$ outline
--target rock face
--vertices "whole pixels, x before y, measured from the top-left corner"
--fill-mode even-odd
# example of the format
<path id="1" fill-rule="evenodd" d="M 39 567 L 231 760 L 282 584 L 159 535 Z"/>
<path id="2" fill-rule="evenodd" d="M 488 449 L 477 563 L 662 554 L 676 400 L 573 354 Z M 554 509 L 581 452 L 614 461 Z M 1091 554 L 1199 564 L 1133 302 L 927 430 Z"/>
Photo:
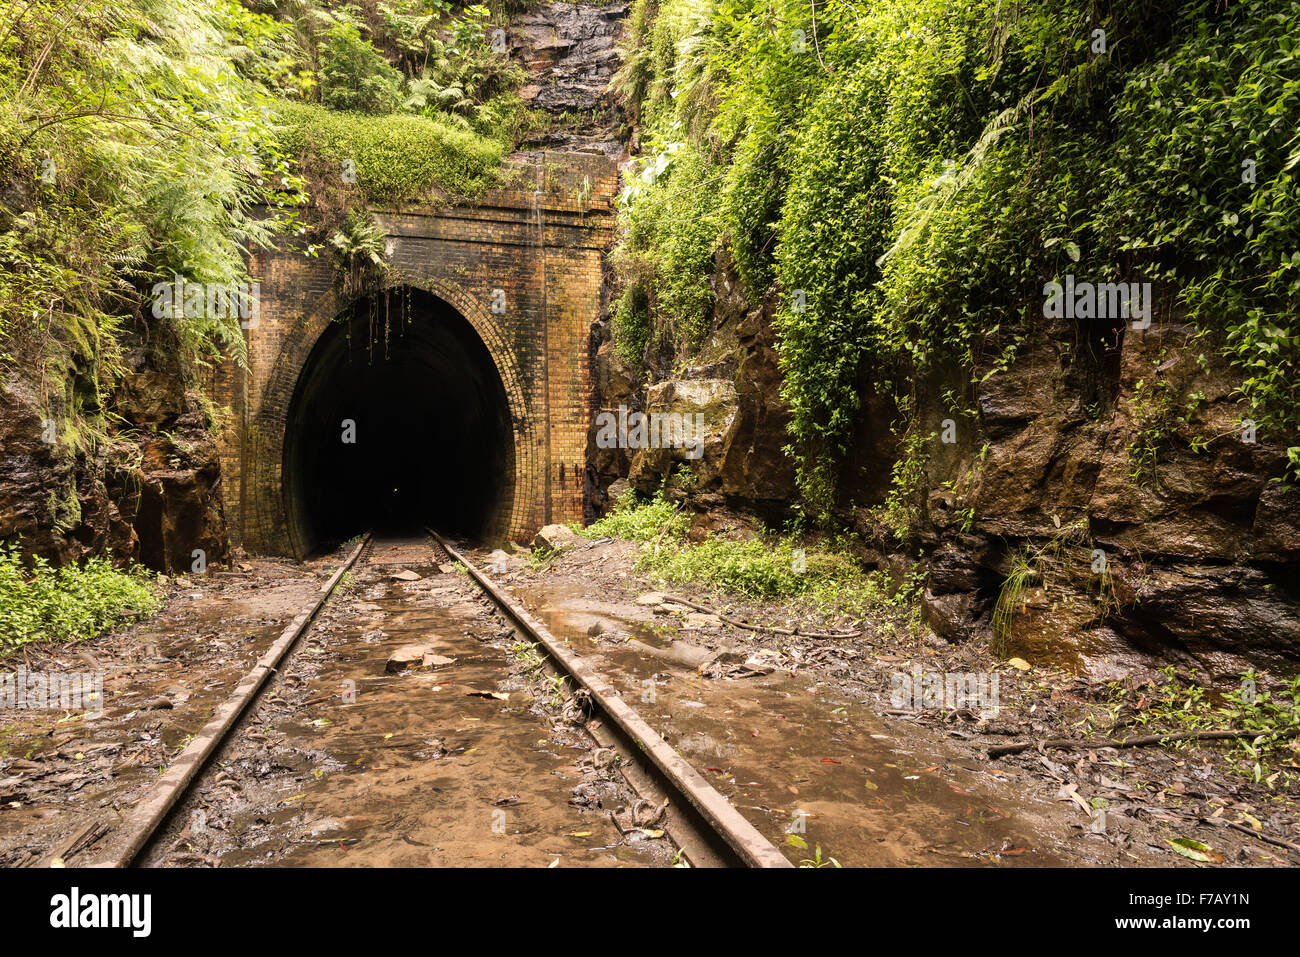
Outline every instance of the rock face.
<path id="1" fill-rule="evenodd" d="M 203 399 L 198 391 L 185 389 L 180 369 L 160 371 L 149 368 L 142 356 L 135 356 L 135 372 L 126 376 L 112 400 L 116 413 L 128 422 L 127 435 L 138 429 L 135 435 L 118 442 L 124 453 L 134 456 L 110 471 L 109 485 L 125 518 L 134 526 L 140 542 L 138 560 L 157 571 L 190 572 L 201 555 L 206 564 L 224 563 L 229 559 L 223 506 L 220 494 L 220 466 Z"/>
<path id="2" fill-rule="evenodd" d="M 141 354 L 128 356 L 129 371 L 107 402 L 116 417 L 114 433 L 95 441 L 69 417 L 67 398 L 48 394 L 42 403 L 38 386 L 14 372 L 0 385 L 0 540 L 20 536 L 24 553 L 41 555 L 58 565 L 100 553 L 119 561 L 138 560 L 160 572 L 192 571 L 201 550 L 204 563 L 221 563 L 228 559 L 216 448 L 209 433 L 205 405 L 197 391 L 185 391 L 178 369 L 168 373 L 149 368 Z M 74 375 L 68 378 L 75 390 L 82 380 Z"/>
<path id="3" fill-rule="evenodd" d="M 1300 538 L 1295 534 L 1300 496 L 1269 479 L 1282 474 L 1286 443 L 1249 435 L 1242 425 L 1243 409 L 1233 398 L 1234 373 L 1215 360 L 1197 361 L 1209 348 L 1192 341 L 1193 329 L 1165 320 L 1145 332 L 1122 329 L 1120 342 L 1089 369 L 1072 356 L 1076 330 L 1063 324 L 1038 330 L 1013 368 L 977 387 L 977 418 L 958 424 L 959 442 L 932 458 L 930 508 L 913 530 L 917 538 L 935 543 L 925 604 L 931 627 L 951 639 L 992 629 L 999 596 L 1003 596 L 997 640 L 1032 663 L 1058 663 L 1100 675 L 1176 660 L 1226 681 L 1249 665 L 1293 673 L 1300 664 Z M 1017 567 L 1030 569 L 1030 587 L 1016 594 L 1003 586 Z M 967 530 L 958 530 L 958 508 L 973 509 Z M 932 490 L 945 478 L 959 490 L 945 497 Z"/>
<path id="4" fill-rule="evenodd" d="M 617 414 L 619 410 L 686 417 L 699 428 L 700 447 L 658 447 L 607 447 L 594 422 L 588 440 L 588 517 L 593 518 L 609 509 L 611 489 L 624 479 L 640 494 L 651 494 L 663 485 L 670 498 L 685 502 L 701 514 L 696 525 L 711 528 L 752 524 L 730 512 L 737 509 L 773 515 L 792 503 L 795 493 L 795 466 L 783 450 L 788 443 L 788 409 L 780 395 L 781 382 L 771 323 L 771 304 L 750 309 L 736 289 L 738 285 L 727 259 L 720 255 L 714 283 L 713 332 L 689 366 L 675 373 L 651 374 L 649 383 L 616 353 L 605 323 L 594 326 L 592 363 L 596 410 Z"/>
<path id="5" fill-rule="evenodd" d="M 520 92 L 525 103 L 560 120 L 556 129 L 531 141 L 532 146 L 579 148 L 585 146 L 619 156 L 625 149 L 617 134 L 622 124 L 622 112 L 609 89 L 610 80 L 621 64 L 619 41 L 628 5 L 602 5 L 587 3 L 548 2 L 516 20 L 511 31 L 512 57 L 524 64 L 532 76 Z"/>
<path id="6" fill-rule="evenodd" d="M 645 398 L 646 414 L 652 417 L 651 422 L 667 422 L 680 427 L 679 434 L 667 439 L 661 427 L 657 446 L 653 428 L 647 428 L 643 446 L 630 448 L 632 460 L 628 481 L 639 493 L 650 494 L 661 485 L 676 465 L 688 465 L 699 479 L 709 484 L 716 484 L 722 440 L 735 415 L 736 391 L 732 383 L 724 379 L 670 379 L 650 387 Z M 629 434 L 629 445 L 633 445 L 637 437 Z"/>
<path id="7" fill-rule="evenodd" d="M 1179 661 L 1227 682 L 1251 666 L 1289 675 L 1300 669 L 1300 494 L 1276 482 L 1296 437 L 1248 435 L 1233 391 L 1239 378 L 1174 318 L 1157 316 L 1150 330 L 1084 329 L 1064 320 L 1031 331 L 1010 368 L 976 383 L 965 419 L 923 401 L 918 421 L 932 432 L 903 547 L 881 517 L 899 447 L 893 403 L 864 389 L 859 419 L 839 476 L 843 516 L 861 535 L 861 559 L 902 581 L 920 552 L 928 578 L 922 602 L 930 628 L 948 640 L 991 639 L 1010 655 L 1108 678 Z M 619 359 L 603 325 L 594 328 L 592 366 L 596 409 L 706 411 L 709 424 L 703 455 L 694 461 L 677 451 L 598 448 L 594 423 L 588 447 L 589 517 L 603 513 L 622 478 L 643 495 L 661 488 L 695 513 L 691 534 L 748 535 L 757 531 L 732 509 L 777 518 L 797 499 L 793 465 L 786 456 L 788 411 L 781 399 L 770 304 L 755 308 L 740 298 L 724 255 L 716 260 L 712 334 L 695 356 L 649 358 L 644 373 Z M 936 397 L 953 384 L 933 380 L 917 391 Z M 953 442 L 937 437 L 951 418 Z"/>
<path id="8" fill-rule="evenodd" d="M 922 601 L 932 629 L 950 640 L 990 636 L 1009 654 L 1106 676 L 1177 660 L 1225 678 L 1251 665 L 1290 674 L 1300 670 L 1300 494 L 1275 481 L 1300 436 L 1249 436 L 1233 391 L 1239 379 L 1174 314 L 1157 315 L 1147 331 L 1060 320 L 1032 329 L 1007 370 L 978 369 L 969 392 L 963 382 L 918 382 L 918 422 L 922 434 L 942 432 L 950 418 L 956 434 L 929 442 L 901 544 L 883 509 L 900 453 L 897 408 L 862 382 L 860 414 L 837 474 L 842 517 L 860 533 L 862 561 L 903 579 L 921 554 L 929 581 Z M 586 511 L 589 521 L 605 512 L 624 483 L 642 494 L 659 489 L 694 512 L 692 534 L 750 535 L 758 531 L 748 514 L 780 519 L 797 500 L 794 465 L 782 450 L 791 442 L 772 325 L 773 302 L 748 303 L 724 251 L 715 256 L 710 337 L 690 356 L 650 354 L 630 365 L 616 354 L 606 321 L 594 325 L 590 344 L 594 410 L 704 414 L 703 454 L 693 458 L 680 449 L 608 447 L 593 421 L 587 449 Z M 607 8 L 602 20 L 584 8 L 547 3 L 523 23 L 536 80 L 534 102 L 552 111 L 604 109 L 603 84 L 617 67 L 611 39 L 625 8 Z M 944 410 L 937 398 L 953 387 L 972 407 L 964 419 Z"/>
<path id="9" fill-rule="evenodd" d="M 132 558 L 138 549 L 137 536 L 114 502 L 104 481 L 110 457 L 104 450 L 94 453 L 75 447 L 68 429 L 61 429 L 54 403 L 40 402 L 38 385 L 12 372 L 0 386 L 0 540 L 20 539 L 24 554 L 39 554 L 57 566 L 96 554 L 108 554 L 118 559 Z"/>

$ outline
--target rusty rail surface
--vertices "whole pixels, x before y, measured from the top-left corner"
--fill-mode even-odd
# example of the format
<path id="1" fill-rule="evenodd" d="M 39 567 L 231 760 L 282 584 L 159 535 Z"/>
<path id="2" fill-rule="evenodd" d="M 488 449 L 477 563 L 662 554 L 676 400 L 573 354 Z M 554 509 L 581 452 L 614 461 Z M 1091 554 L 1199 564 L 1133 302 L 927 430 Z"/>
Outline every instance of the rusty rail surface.
<path id="1" fill-rule="evenodd" d="M 461 566 L 507 619 L 545 651 L 547 665 L 588 693 L 595 714 L 585 727 L 599 745 L 613 749 L 625 759 L 617 767 L 636 792 L 656 804 L 667 804 L 664 828 L 694 867 L 792 867 L 791 863 L 622 699 L 618 692 L 587 663 L 533 618 L 505 591 L 431 528 L 426 530 L 440 550 Z M 85 866 L 101 868 L 129 868 L 164 826 L 182 799 L 264 689 L 265 684 L 309 628 L 346 573 L 355 566 L 374 536 L 368 532 L 324 585 L 314 602 L 294 619 L 216 710 L 213 716 L 119 824 L 107 833 L 104 845 Z"/>
<path id="2" fill-rule="evenodd" d="M 464 566 L 471 577 L 518 628 L 543 647 L 556 669 L 588 692 L 602 724 L 613 731 L 625 756 L 648 770 L 658 790 L 667 795 L 674 813 L 672 821 L 682 833 L 669 833 L 695 864 L 765 868 L 793 867 L 787 858 L 775 847 L 653 729 L 589 663 L 553 635 L 506 592 L 432 529 L 425 529 L 451 557 Z"/>
<path id="3" fill-rule="evenodd" d="M 104 868 L 128 868 L 168 818 L 174 807 L 238 723 L 267 680 L 310 626 L 343 577 L 356 563 L 372 536 L 368 532 L 322 588 L 318 598 L 292 621 L 225 700 L 216 708 L 212 718 L 184 749 L 118 827 L 109 832 L 107 849 L 85 866 Z"/>

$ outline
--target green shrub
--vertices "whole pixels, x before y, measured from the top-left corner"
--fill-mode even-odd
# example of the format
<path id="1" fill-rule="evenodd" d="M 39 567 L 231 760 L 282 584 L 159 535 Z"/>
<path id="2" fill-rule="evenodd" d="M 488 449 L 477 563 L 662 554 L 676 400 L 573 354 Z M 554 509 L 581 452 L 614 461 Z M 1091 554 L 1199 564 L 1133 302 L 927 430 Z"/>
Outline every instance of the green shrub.
<path id="1" fill-rule="evenodd" d="M 676 506 L 660 497 L 640 504 L 632 493 L 627 493 L 607 515 L 579 532 L 590 538 L 611 537 L 634 541 L 645 541 L 663 537 L 674 539 L 683 537 L 689 525 L 688 517 Z"/>
<path id="2" fill-rule="evenodd" d="M 351 23 L 339 22 L 330 27 L 321 50 L 321 94 L 323 103 L 333 110 L 381 114 L 393 112 L 401 106 L 403 98 L 403 76 L 361 35 L 357 26 Z"/>
<path id="3" fill-rule="evenodd" d="M 774 600 L 795 599 L 807 606 L 829 612 L 859 615 L 890 601 L 882 574 L 865 574 L 852 558 L 842 551 L 803 548 L 795 538 L 761 538 L 739 541 L 710 536 L 697 544 L 673 543 L 644 547 L 638 565 L 664 583 L 696 585 L 754 599 Z"/>
<path id="4" fill-rule="evenodd" d="M 591 538 L 609 536 L 644 543 L 636 566 L 664 583 L 697 585 L 751 598 L 770 600 L 794 598 L 813 608 L 856 615 L 890 600 L 880 574 L 866 575 L 848 553 L 837 549 L 802 549 L 796 537 L 772 538 L 766 537 L 737 541 L 711 536 L 696 545 L 685 540 L 689 519 L 683 511 L 661 497 L 638 503 L 631 494 L 624 497 L 611 513 L 581 532 Z"/>
<path id="5" fill-rule="evenodd" d="M 363 114 L 334 112 L 317 105 L 280 101 L 275 112 L 282 125 L 280 140 L 286 154 L 314 157 L 325 168 L 342 171 L 346 162 L 354 163 L 357 184 L 368 201 L 383 204 L 430 198 L 434 190 L 442 190 L 454 197 L 469 197 L 494 184 L 505 149 L 502 144 L 444 120 L 412 115 L 367 116 Z"/>
<path id="6" fill-rule="evenodd" d="M 30 642 L 54 642 L 86 640 L 126 620 L 155 612 L 161 605 L 154 576 L 139 566 L 125 572 L 117 570 L 104 558 L 91 558 L 83 564 L 54 569 L 43 559 L 37 556 L 30 570 L 24 567 L 16 544 L 0 544 L 0 654 L 9 652 Z"/>

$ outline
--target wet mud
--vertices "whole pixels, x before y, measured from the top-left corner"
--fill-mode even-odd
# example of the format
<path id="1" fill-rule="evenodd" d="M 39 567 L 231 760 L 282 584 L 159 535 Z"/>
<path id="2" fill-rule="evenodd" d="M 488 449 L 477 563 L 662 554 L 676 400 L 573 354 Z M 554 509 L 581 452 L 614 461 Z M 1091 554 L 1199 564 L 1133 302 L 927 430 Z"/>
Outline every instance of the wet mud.
<path id="1" fill-rule="evenodd" d="M 627 866 L 667 864 L 675 851 L 667 840 L 628 840 L 609 818 L 609 811 L 624 812 L 635 799 L 614 769 L 594 766 L 594 744 L 580 728 L 550 721 L 507 654 L 513 631 L 489 613 L 472 581 L 449 565 L 436 563 L 428 540 L 377 540 L 290 658 L 239 731 L 232 736 L 143 861 L 148 866 Z"/>

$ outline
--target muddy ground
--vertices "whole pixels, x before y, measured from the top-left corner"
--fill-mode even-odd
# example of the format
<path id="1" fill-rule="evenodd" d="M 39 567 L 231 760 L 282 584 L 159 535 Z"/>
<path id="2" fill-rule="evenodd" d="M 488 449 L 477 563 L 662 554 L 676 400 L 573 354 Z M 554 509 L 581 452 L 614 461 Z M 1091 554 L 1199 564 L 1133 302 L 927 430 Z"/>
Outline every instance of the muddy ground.
<path id="1" fill-rule="evenodd" d="M 1061 670 L 1014 667 L 977 642 L 953 646 L 901 613 L 864 622 L 810 615 L 794 606 L 749 601 L 655 581 L 636 571 L 637 544 L 603 540 L 581 543 L 542 563 L 522 554 L 497 561 L 498 576 L 537 616 L 596 663 L 647 719 L 792 860 L 817 859 L 791 842 L 790 836 L 849 867 L 990 864 L 1205 866 L 1179 853 L 1170 842 L 1189 838 L 1208 846 L 1205 857 L 1228 866 L 1297 866 L 1300 852 L 1263 839 L 1300 845 L 1300 808 L 1279 774 L 1271 786 L 1232 772 L 1223 745 L 1072 750 L 1034 749 L 989 760 L 987 748 L 1008 743 L 1078 736 L 1086 721 L 1106 731 L 1113 724 L 1114 689 Z M 996 674 L 999 709 L 895 708 L 899 673 Z M 673 597 L 715 609 L 731 620 L 830 632 L 850 626 L 863 628 L 862 637 L 847 640 L 795 637 L 733 627 Z M 1131 719 L 1150 687 L 1135 678 L 1119 711 Z M 480 549 L 474 557 L 489 566 L 490 554 Z"/>
<path id="2" fill-rule="evenodd" d="M 553 631 L 594 663 L 652 725 L 795 863 L 855 866 L 1204 865 L 1175 852 L 1174 839 L 1201 841 L 1211 863 L 1227 866 L 1296 866 L 1300 852 L 1272 842 L 1300 843 L 1296 796 L 1229 772 L 1223 746 L 1027 751 L 989 760 L 989 746 L 1077 734 L 1082 720 L 1107 713 L 1113 692 L 1062 671 L 1014 668 L 975 643 L 952 646 L 901 616 L 870 621 L 853 640 L 794 637 L 741 628 L 672 600 L 680 597 L 755 625 L 815 624 L 790 606 L 746 602 L 652 581 L 635 570 L 636 545 L 606 540 L 580 543 L 545 562 L 469 551 Z M 582 717 L 468 579 L 421 538 L 374 542 L 141 859 L 149 866 L 667 866 L 677 855 L 654 825 L 634 829 L 635 797 L 581 727 Z M 114 828 L 345 557 L 342 551 L 303 564 L 246 560 L 206 576 L 170 580 L 165 609 L 153 619 L 82 645 L 28 649 L 0 667 L 104 673 L 104 714 L 0 711 L 0 866 L 84 865 L 112 845 Z M 973 709 L 896 708 L 891 700 L 897 673 L 996 673 L 1000 700 L 996 716 Z M 833 631 L 851 622 L 817 619 L 816 628 Z"/>
<path id="3" fill-rule="evenodd" d="M 373 542 L 137 863 L 144 866 L 659 866 L 672 864 L 676 848 L 653 826 L 634 828 L 635 795 L 581 727 L 582 720 L 538 673 L 510 656 L 518 640 L 471 581 L 422 537 Z M 311 602 L 344 553 L 298 567 L 260 562 L 175 585 L 162 616 L 125 633 L 52 655 L 29 651 L 30 669 L 66 670 L 72 657 L 92 660 L 107 672 L 104 715 L 96 718 L 29 711 L 5 711 L 0 862 L 8 866 L 83 865 L 114 849 L 115 827 L 287 623 Z M 241 646 L 239 659 L 216 656 L 232 643 Z"/>
<path id="4" fill-rule="evenodd" d="M 0 662 L 0 670 L 39 672 L 98 672 L 103 674 L 103 712 L 22 709 L 0 710 L 0 866 L 41 866 L 85 851 L 79 846 L 117 823 L 291 621 L 314 598 L 341 556 L 332 555 L 301 564 L 249 559 L 228 570 L 213 569 L 207 576 L 168 579 L 165 606 L 157 616 L 123 631 L 77 645 L 26 648 Z"/>

